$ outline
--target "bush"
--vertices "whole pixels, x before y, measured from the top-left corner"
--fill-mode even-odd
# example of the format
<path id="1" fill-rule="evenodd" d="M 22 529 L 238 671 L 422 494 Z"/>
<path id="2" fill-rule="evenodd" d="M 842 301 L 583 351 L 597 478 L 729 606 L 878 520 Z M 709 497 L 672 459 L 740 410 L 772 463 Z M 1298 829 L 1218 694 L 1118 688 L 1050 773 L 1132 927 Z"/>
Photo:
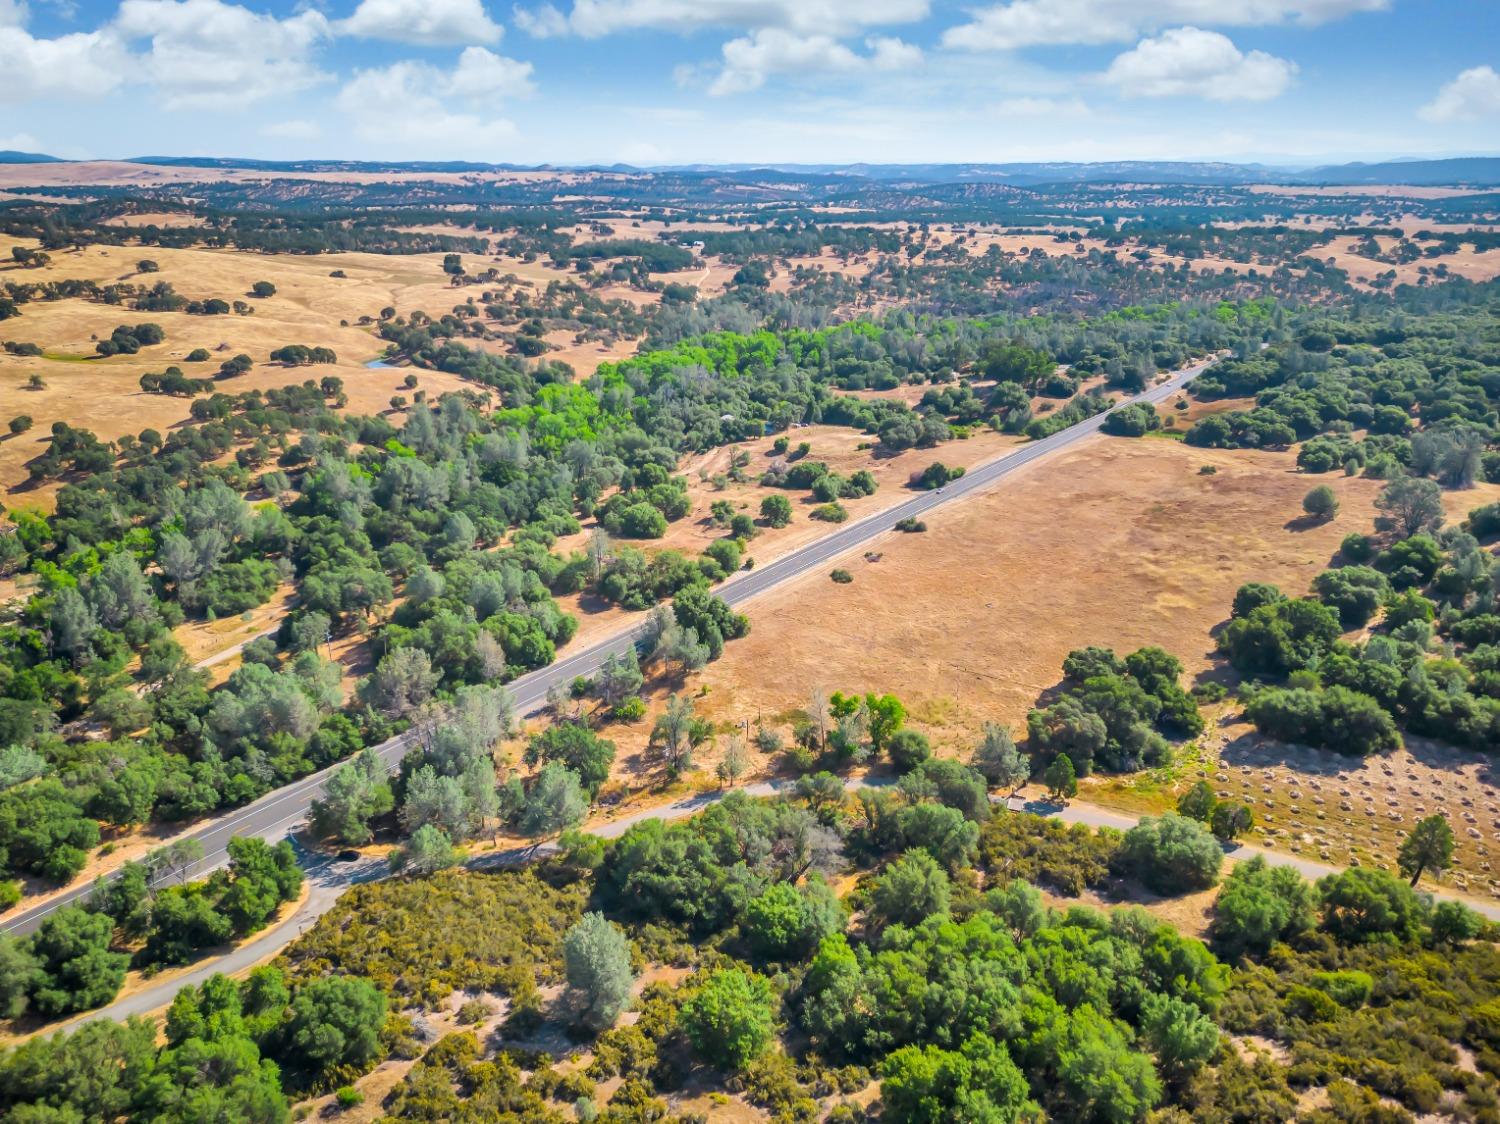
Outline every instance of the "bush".
<path id="1" fill-rule="evenodd" d="M 774 996 L 769 983 L 764 977 L 738 969 L 730 968 L 713 972 L 695 994 L 680 1009 L 679 1024 L 696 1054 L 710 1064 L 725 1071 L 739 1071 L 763 1052 L 770 1043 L 774 1024 Z"/>
<path id="2" fill-rule="evenodd" d="M 339 1087 L 335 1093 L 335 1099 L 340 1108 L 347 1109 L 355 1107 L 363 1103 L 365 1098 L 363 1093 L 353 1086 L 345 1085 Z"/>
<path id="3" fill-rule="evenodd" d="M 817 520 L 838 524 L 846 521 L 848 517 L 847 509 L 837 502 L 821 504 L 812 510 L 810 517 Z"/>
<path id="4" fill-rule="evenodd" d="M 1216 884 L 1223 861 L 1223 852 L 1217 840 L 1197 821 L 1172 813 L 1167 813 L 1160 817 L 1145 817 L 1125 834 L 1116 861 L 1119 869 L 1138 878 L 1156 892 L 1173 894 L 1205 889 Z"/>
<path id="5" fill-rule="evenodd" d="M 33 424 L 33 420 L 31 416 L 27 415 L 19 415 L 14 417 L 9 421 L 8 426 L 9 432 L 14 435 L 25 432 L 31 428 Z"/>
<path id="6" fill-rule="evenodd" d="M 1306 494 L 1302 502 L 1303 510 L 1310 516 L 1323 520 L 1331 519 L 1337 515 L 1339 508 L 1339 502 L 1336 495 L 1328 485 L 1317 485 Z"/>
<path id="7" fill-rule="evenodd" d="M 835 569 L 830 573 L 830 577 L 833 582 L 837 584 L 848 584 L 853 582 L 853 577 L 847 570 L 841 569 Z"/>
<path id="8" fill-rule="evenodd" d="M 933 462 L 920 472 L 912 475 L 910 485 L 914 488 L 925 490 L 933 490 L 943 487 L 948 483 L 963 476 L 965 471 L 962 467 L 949 468 L 940 462 Z"/>
<path id="9" fill-rule="evenodd" d="M 791 522 L 793 514 L 792 504 L 785 496 L 777 495 L 770 495 L 763 498 L 760 507 L 760 515 L 770 527 L 775 528 L 784 527 Z"/>

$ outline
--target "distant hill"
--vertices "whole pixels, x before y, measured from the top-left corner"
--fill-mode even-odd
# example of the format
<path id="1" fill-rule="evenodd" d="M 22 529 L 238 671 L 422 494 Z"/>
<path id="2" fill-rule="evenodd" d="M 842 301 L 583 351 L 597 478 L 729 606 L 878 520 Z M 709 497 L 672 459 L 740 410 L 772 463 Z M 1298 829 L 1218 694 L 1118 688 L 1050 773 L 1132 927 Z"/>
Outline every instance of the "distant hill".
<path id="1" fill-rule="evenodd" d="M 1308 169 L 1219 162 L 1132 161 L 1086 163 L 1048 162 L 985 164 L 865 164 L 833 165 L 790 164 L 684 165 L 655 168 L 651 171 L 697 174 L 776 173 L 803 176 L 844 176 L 889 183 L 1003 183 L 1018 187 L 1034 187 L 1050 184 L 1107 183 L 1172 184 L 1228 186 L 1264 183 L 1295 185 L 1357 185 L 1380 184 L 1415 186 L 1446 185 L 1500 186 L 1500 157 L 1465 157 L 1451 159 L 1332 165 Z"/>
<path id="2" fill-rule="evenodd" d="M 146 156 L 130 158 L 127 162 L 154 166 L 183 167 L 289 172 L 421 172 L 434 173 L 506 171 L 519 170 L 520 166 L 455 161 L 439 162 L 394 162 L 331 160 L 280 161 L 234 158 Z"/>
<path id="3" fill-rule="evenodd" d="M 1395 184 L 1417 186 L 1453 185 L 1500 186 L 1500 157 L 1462 157 L 1449 159 L 1357 163 L 1309 169 L 1298 174 L 1298 182 L 1344 185 L 1377 184 Z"/>
<path id="4" fill-rule="evenodd" d="M 528 165 L 451 161 L 401 162 L 328 159 L 283 161 L 222 157 L 155 156 L 130 157 L 130 163 L 156 166 L 291 173 L 469 173 L 526 171 L 557 172 L 645 173 L 693 177 L 717 177 L 737 183 L 756 182 L 772 174 L 803 180 L 858 180 L 886 185 L 935 185 L 988 184 L 1024 188 L 1074 184 L 1118 184 L 1238 186 L 1260 183 L 1306 186 L 1319 185 L 1465 186 L 1500 189 L 1500 157 L 1484 156 L 1294 167 L 1222 162 L 1160 161 L 879 164 L 818 164 L 784 163 L 688 164 L 641 167 L 626 165 Z M 0 163 L 58 163 L 57 157 L 9 151 L 0 153 Z"/>

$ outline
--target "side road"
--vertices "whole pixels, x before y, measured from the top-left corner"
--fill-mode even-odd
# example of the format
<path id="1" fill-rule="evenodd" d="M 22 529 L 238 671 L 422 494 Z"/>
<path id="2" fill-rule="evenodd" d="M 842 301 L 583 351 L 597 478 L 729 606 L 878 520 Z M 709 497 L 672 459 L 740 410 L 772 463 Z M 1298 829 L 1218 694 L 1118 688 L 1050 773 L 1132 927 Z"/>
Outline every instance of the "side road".
<path id="1" fill-rule="evenodd" d="M 340 863 L 320 855 L 315 857 L 303 852 L 311 891 L 306 900 L 291 918 L 263 934 L 158 986 L 145 988 L 102 1008 L 80 1015 L 59 1027 L 67 1030 L 99 1018 L 122 1020 L 132 1015 L 146 1015 L 167 1007 L 181 987 L 200 984 L 215 973 L 236 974 L 273 957 L 333 907 L 339 896 L 351 886 L 387 877 L 386 863 L 370 857 L 353 863 Z M 1012 811 L 1028 811 L 1071 823 L 1128 830 L 1141 818 L 1076 801 L 1064 805 L 1019 798 L 998 801 Z M 586 826 L 583 830 L 603 838 L 619 838 L 633 825 L 648 820 L 675 820 L 688 817 L 723 799 L 728 790 L 702 793 L 675 802 L 634 812 L 618 819 Z M 1241 843 L 1225 855 L 1230 863 L 1262 856 L 1270 865 L 1294 868 L 1311 881 L 1343 869 Z M 519 865 L 554 852 L 555 844 L 546 843 L 474 855 L 466 865 L 473 870 Z M 1500 921 L 1500 905 L 1441 891 L 1432 893 L 1436 899 L 1460 901 L 1492 920 Z M 795 782 L 780 780 L 742 786 L 739 790 L 757 798 L 790 791 Z M 845 784 L 850 791 L 892 783 L 883 778 L 875 780 L 852 779 Z"/>

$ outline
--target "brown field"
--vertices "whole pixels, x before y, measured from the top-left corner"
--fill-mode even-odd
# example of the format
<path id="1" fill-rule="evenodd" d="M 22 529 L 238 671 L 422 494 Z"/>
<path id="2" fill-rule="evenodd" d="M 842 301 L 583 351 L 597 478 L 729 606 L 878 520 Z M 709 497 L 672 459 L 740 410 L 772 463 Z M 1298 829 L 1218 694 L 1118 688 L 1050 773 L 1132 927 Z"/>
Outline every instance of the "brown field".
<path id="1" fill-rule="evenodd" d="M 260 255 L 221 250 L 119 247 L 91 247 L 83 251 L 57 253 L 42 271 L 0 266 L 0 279 L 19 283 L 47 279 L 91 279 L 99 283 L 167 281 L 188 298 L 244 299 L 255 308 L 251 315 L 198 316 L 181 313 L 146 313 L 79 299 L 26 303 L 21 315 L 0 325 L 0 339 L 37 343 L 51 358 L 25 358 L 0 353 L 0 416 L 31 415 L 35 426 L 26 434 L 0 441 L 0 489 L 11 490 L 0 502 L 47 505 L 58 483 L 27 490 L 25 463 L 44 450 L 54 420 L 90 429 L 106 441 L 150 427 L 164 431 L 189 419 L 190 399 L 142 393 L 140 375 L 177 364 L 191 377 L 210 377 L 224 358 L 243 351 L 258 362 L 250 372 L 222 384 L 225 392 L 275 388 L 333 375 L 343 379 L 351 413 L 387 411 L 392 394 L 412 395 L 400 384 L 413 372 L 431 398 L 467 385 L 457 378 L 440 372 L 366 368 L 364 362 L 382 353 L 385 344 L 357 320 L 390 304 L 404 314 L 419 309 L 439 316 L 460 301 L 442 271 L 440 255 Z M 149 321 L 162 325 L 167 339 L 132 356 L 93 357 L 95 339 L 106 337 L 116 325 Z M 270 350 L 290 343 L 329 346 L 339 354 L 338 364 L 289 368 L 267 362 Z M 245 296 L 256 280 L 271 280 L 279 291 L 266 301 Z M 160 273 L 137 275 L 133 266 L 143 256 L 159 262 Z M 214 357 L 207 363 L 186 364 L 183 357 L 202 346 Z M 31 373 L 43 375 L 45 390 L 26 389 Z M 0 259 L 8 260 L 14 239 L 0 238 Z M 330 278 L 333 269 L 344 269 L 347 278 Z"/>
<path id="2" fill-rule="evenodd" d="M 550 170 L 507 170 L 466 172 L 390 171 L 315 171 L 146 165 L 131 162 L 101 160 L 0 166 L 0 187 L 27 187 L 107 185 L 157 186 L 213 182 L 259 183 L 283 178 L 330 183 L 441 182 L 446 183 L 511 183 L 547 181 L 566 186 L 639 178 L 632 174 L 617 172 L 562 172 Z"/>
<path id="3" fill-rule="evenodd" d="M 131 228 L 154 226 L 161 228 L 184 228 L 204 226 L 207 220 L 195 214 L 180 212 L 142 212 L 121 215 L 104 220 L 104 225 L 120 226 Z"/>
<path id="4" fill-rule="evenodd" d="M 688 458 L 679 470 L 688 477 L 692 509 L 687 516 L 670 524 L 665 538 L 642 542 L 622 539 L 620 543 L 652 552 L 670 548 L 695 556 L 728 532 L 713 525 L 709 511 L 715 500 L 729 501 L 736 511 L 759 517 L 761 498 L 773 494 L 785 495 L 793 504 L 793 522 L 783 529 L 761 527 L 746 552 L 761 565 L 832 532 L 834 525 L 810 519 L 807 514 L 818 505 L 809 492 L 763 487 L 759 477 L 776 460 L 771 449 L 775 437 L 765 437 Z M 895 456 L 874 456 L 870 437 L 853 429 L 819 425 L 790 430 L 792 445 L 806 440 L 813 448 L 806 459 L 827 463 L 831 470 L 846 477 L 861 469 L 869 469 L 880 485 L 875 495 L 841 500 L 852 522 L 899 504 L 913 494 L 906 486 L 910 477 L 933 461 L 968 468 L 997 456 L 1023 440 L 984 429 L 967 440 L 948 443 L 939 450 L 907 450 Z M 580 627 L 570 646 L 579 650 L 622 625 L 633 615 L 588 594 L 558 597 L 559 604 L 579 617 Z M 559 541 L 554 548 L 560 555 L 583 549 L 596 524 L 591 520 L 580 534 Z M 726 479 L 732 456 L 741 450 L 750 454 L 746 484 Z"/>
<path id="5" fill-rule="evenodd" d="M 1464 245 L 1456 252 L 1399 264 L 1368 258 L 1355 252 L 1354 248 L 1362 239 L 1348 236 L 1333 239 L 1330 243 L 1312 251 L 1312 256 L 1333 260 L 1337 266 L 1347 271 L 1355 281 L 1367 283 L 1377 276 L 1394 270 L 1397 284 L 1416 284 L 1424 271 L 1430 274 L 1438 265 L 1445 265 L 1450 273 L 1479 283 L 1500 276 L 1500 252 L 1493 251 L 1478 253 L 1469 245 Z M 1382 253 L 1390 252 L 1396 240 L 1386 237 L 1376 237 Z"/>
<path id="6" fill-rule="evenodd" d="M 942 745 L 964 746 L 986 719 L 1018 727 L 1041 691 L 1059 681 L 1061 660 L 1070 648 L 1093 642 L 1125 650 L 1156 643 L 1176 653 L 1192 673 L 1208 667 L 1212 627 L 1225 619 L 1234 590 L 1246 579 L 1272 580 L 1299 592 L 1327 563 L 1344 533 L 1369 527 L 1378 481 L 1325 477 L 1344 501 L 1337 521 L 1306 529 L 1296 519 L 1309 479 L 1297 472 L 1290 454 L 1192 449 L 1166 439 L 1123 441 L 1094 436 L 1069 453 L 1023 470 L 992 490 L 927 517 L 929 531 L 921 536 L 891 535 L 871 548 L 884 556 L 879 563 L 850 560 L 855 583 L 838 587 L 823 574 L 810 575 L 751 604 L 753 631 L 704 675 L 713 698 L 733 698 L 741 711 L 775 713 L 802 706 L 811 688 L 893 691 L 905 698 Z M 1215 475 L 1198 475 L 1205 463 L 1217 467 Z"/>

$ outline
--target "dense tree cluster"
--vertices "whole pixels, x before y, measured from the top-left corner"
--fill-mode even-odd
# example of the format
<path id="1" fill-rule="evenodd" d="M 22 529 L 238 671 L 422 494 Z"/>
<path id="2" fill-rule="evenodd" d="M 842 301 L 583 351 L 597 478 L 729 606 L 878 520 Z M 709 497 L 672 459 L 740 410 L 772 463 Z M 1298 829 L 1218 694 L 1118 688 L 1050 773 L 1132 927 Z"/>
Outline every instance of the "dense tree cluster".
<path id="1" fill-rule="evenodd" d="M 1182 664 L 1160 648 L 1143 648 L 1120 659 L 1111 649 L 1092 647 L 1072 651 L 1063 663 L 1064 684 L 1052 702 L 1028 715 L 1028 741 L 1033 754 L 1044 762 L 1065 755 L 1078 775 L 1086 775 L 1096 767 L 1112 771 L 1132 771 L 1169 760 L 1170 746 L 1164 735 L 1194 737 L 1204 729 L 1196 700 L 1181 687 Z"/>

